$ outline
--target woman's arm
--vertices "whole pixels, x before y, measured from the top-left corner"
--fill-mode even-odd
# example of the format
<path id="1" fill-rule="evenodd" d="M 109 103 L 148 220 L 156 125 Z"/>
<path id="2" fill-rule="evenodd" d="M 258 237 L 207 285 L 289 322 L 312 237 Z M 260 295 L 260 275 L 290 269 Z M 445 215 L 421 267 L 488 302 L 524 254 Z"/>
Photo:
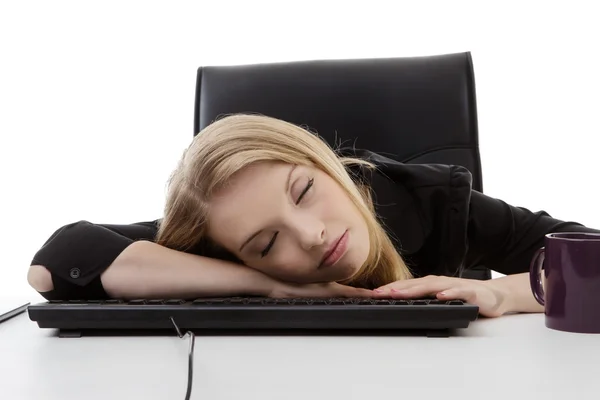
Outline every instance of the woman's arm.
<path id="1" fill-rule="evenodd" d="M 28 276 L 28 283 L 48 300 L 95 299 L 101 299 L 109 297 L 102 286 L 100 276 L 130 244 L 140 240 L 154 240 L 158 226 L 158 220 L 147 222 L 140 222 L 126 225 L 106 224 L 98 224 L 83 220 L 65 225 L 55 230 L 36 253 L 31 261 Z"/>
<path id="2" fill-rule="evenodd" d="M 485 281 L 484 284 L 488 285 L 492 290 L 506 294 L 503 300 L 504 304 L 501 306 L 503 314 L 511 312 L 520 312 L 531 313 L 544 312 L 544 307 L 537 302 L 533 296 L 530 286 L 529 273 L 523 273 L 512 275 Z"/>
<path id="3" fill-rule="evenodd" d="M 544 246 L 544 237 L 547 233 L 558 232 L 587 232 L 600 233 L 600 230 L 593 229 L 576 222 L 557 220 L 544 211 L 532 212 L 525 208 L 512 206 L 501 200 L 490 197 L 476 191 L 472 191 L 468 227 L 468 250 L 464 264 L 468 268 L 475 266 L 482 265 L 492 270 L 508 275 L 529 272 L 529 266 L 535 251 Z"/>
<path id="4" fill-rule="evenodd" d="M 243 265 L 221 260 L 182 252 L 170 249 L 149 241 L 139 241 L 128 246 L 102 275 L 102 282 L 106 291 L 111 297 L 128 299 L 135 298 L 172 298 L 193 299 L 201 297 L 255 296 L 272 297 L 370 297 L 372 291 L 338 284 L 334 282 L 309 284 L 298 284 L 282 282 L 260 272 Z"/>
<path id="5" fill-rule="evenodd" d="M 154 242 L 159 220 L 124 225 L 100 224 L 82 221 L 66 225 L 55 231 L 33 258 L 28 275 L 29 284 L 48 299 L 100 299 L 109 297 L 132 298 L 185 298 L 206 296 L 249 295 L 268 295 L 273 286 L 274 280 L 259 272 L 239 264 L 169 249 Z"/>
<path id="6" fill-rule="evenodd" d="M 158 221 L 121 225 L 95 224 L 84 220 L 61 227 L 55 231 L 33 258 L 28 275 L 29 284 L 49 300 L 124 298 L 185 298 L 238 296 L 251 295 L 277 297 L 370 297 L 370 291 L 332 283 L 301 285 L 281 282 L 246 266 L 197 254 L 173 250 L 154 243 Z"/>
<path id="7" fill-rule="evenodd" d="M 247 295 L 268 296 L 276 281 L 260 272 L 239 264 L 173 250 L 149 241 L 137 241 L 126 248 L 105 271 L 100 277 L 106 293 L 111 297 L 128 299 L 135 298 L 181 298 L 186 299 L 202 297 L 237 296 Z"/>
<path id="8" fill-rule="evenodd" d="M 529 287 L 529 277 L 528 273 L 523 273 L 486 281 L 431 275 L 420 278 L 396 281 L 373 290 L 375 297 L 381 298 L 391 298 L 404 299 L 434 296 L 443 301 L 460 299 L 478 306 L 480 314 L 489 317 L 498 317 L 510 312 L 543 312 L 544 308 L 536 302 Z"/>

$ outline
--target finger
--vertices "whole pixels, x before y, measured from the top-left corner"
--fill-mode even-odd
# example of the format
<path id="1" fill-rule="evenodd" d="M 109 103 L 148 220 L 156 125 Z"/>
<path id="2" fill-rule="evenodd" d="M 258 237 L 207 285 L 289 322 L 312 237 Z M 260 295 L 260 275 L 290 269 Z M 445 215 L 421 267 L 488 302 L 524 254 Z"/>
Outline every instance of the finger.
<path id="1" fill-rule="evenodd" d="M 345 297 L 354 297 L 367 298 L 374 297 L 373 291 L 368 289 L 360 288 L 356 288 L 348 286 L 347 285 L 342 292 L 342 296 Z"/>
<path id="2" fill-rule="evenodd" d="M 436 294 L 436 298 L 443 300 L 463 300 L 470 303 L 474 303 L 476 295 L 474 291 L 470 289 L 460 288 L 455 287 L 450 289 L 444 290 Z"/>
<path id="3" fill-rule="evenodd" d="M 376 289 L 374 293 L 379 296 L 383 297 L 400 298 L 408 298 L 432 296 L 439 292 L 452 288 L 452 282 L 442 281 L 429 281 L 407 287 L 391 287 L 386 290 L 380 291 Z"/>
<path id="4" fill-rule="evenodd" d="M 398 289 L 392 288 L 389 293 L 389 297 L 402 299 L 403 298 L 417 298 L 435 296 L 438 292 L 446 291 L 450 289 L 448 286 L 436 285 L 437 286 L 429 285 L 420 285 L 412 287 L 405 289 Z"/>
<path id="5" fill-rule="evenodd" d="M 502 308 L 502 300 L 494 296 L 492 300 L 483 296 L 479 297 L 477 290 L 468 289 L 454 288 L 455 289 L 448 290 L 438 293 L 437 298 L 441 300 L 462 300 L 468 303 L 476 305 L 479 307 L 479 313 L 486 317 L 498 317 L 504 314 L 505 312 Z"/>
<path id="6" fill-rule="evenodd" d="M 403 289 L 416 285 L 422 284 L 424 278 L 416 278 L 414 279 L 410 279 L 398 281 L 395 281 L 379 287 L 374 290 L 379 293 L 388 291 L 392 288 Z"/>
<path id="7" fill-rule="evenodd" d="M 425 277 L 403 280 L 394 281 L 390 283 L 379 287 L 375 290 L 379 293 L 388 291 L 392 289 L 392 288 L 400 290 L 407 289 L 415 286 L 422 285 L 430 285 L 434 284 L 443 285 L 447 285 L 449 286 L 448 282 L 450 282 L 452 278 L 441 276 L 429 275 Z"/>
<path id="8" fill-rule="evenodd" d="M 374 296 L 372 290 L 364 289 L 359 289 L 352 294 L 352 297 L 369 298 L 375 297 Z"/>

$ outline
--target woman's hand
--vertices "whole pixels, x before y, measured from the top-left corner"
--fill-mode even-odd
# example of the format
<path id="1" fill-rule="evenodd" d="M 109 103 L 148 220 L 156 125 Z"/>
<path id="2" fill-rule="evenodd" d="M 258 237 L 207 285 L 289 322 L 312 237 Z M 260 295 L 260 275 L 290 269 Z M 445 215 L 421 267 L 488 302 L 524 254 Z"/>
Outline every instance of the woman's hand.
<path id="1" fill-rule="evenodd" d="M 440 300 L 450 300 L 459 299 L 478 306 L 480 314 L 487 317 L 497 317 L 502 315 L 508 311 L 507 307 L 507 294 L 502 290 L 489 284 L 489 281 L 484 281 L 431 275 L 426 277 L 406 280 L 396 281 L 373 290 L 374 298 L 389 298 L 400 299 L 419 298 L 433 296 Z"/>
<path id="2" fill-rule="evenodd" d="M 298 298 L 323 297 L 328 298 L 343 297 L 370 298 L 375 296 L 372 290 L 357 288 L 332 282 L 320 283 L 303 284 L 284 282 L 280 282 L 274 285 L 267 297 L 278 298 Z"/>

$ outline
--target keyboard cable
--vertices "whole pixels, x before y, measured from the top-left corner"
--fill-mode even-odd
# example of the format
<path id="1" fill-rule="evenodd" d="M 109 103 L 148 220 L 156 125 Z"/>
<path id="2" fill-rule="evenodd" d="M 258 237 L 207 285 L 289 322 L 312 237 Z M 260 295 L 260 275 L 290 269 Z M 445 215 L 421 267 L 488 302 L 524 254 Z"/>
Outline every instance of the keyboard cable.
<path id="1" fill-rule="evenodd" d="M 172 317 L 170 317 L 171 321 L 176 329 L 179 338 L 183 338 L 188 334 L 190 338 L 190 343 L 188 355 L 188 376 L 186 394 L 185 400 L 190 400 L 191 396 L 192 387 L 193 381 L 193 361 L 195 341 L 195 334 L 191 331 L 188 330 L 184 336 L 181 331 Z"/>

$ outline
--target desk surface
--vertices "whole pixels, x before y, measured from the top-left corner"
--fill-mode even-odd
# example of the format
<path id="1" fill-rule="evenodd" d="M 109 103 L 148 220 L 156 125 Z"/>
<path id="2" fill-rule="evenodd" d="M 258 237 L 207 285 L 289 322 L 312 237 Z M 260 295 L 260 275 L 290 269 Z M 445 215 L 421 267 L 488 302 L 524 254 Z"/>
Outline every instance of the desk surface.
<path id="1" fill-rule="evenodd" d="M 274 399 L 314 399 L 343 400 L 388 398 L 403 399 L 511 399 L 515 397 L 533 399 L 563 399 L 577 392 L 577 399 L 597 399 L 600 388 L 600 335 L 576 334 L 555 331 L 545 328 L 542 314 L 521 314 L 492 319 L 480 319 L 450 338 L 400 337 L 301 337 L 211 337 L 197 336 L 196 341 L 192 399 Z M 3 398 L 14 400 L 29 399 L 59 400 L 142 399 L 184 399 L 187 375 L 188 338 L 156 336 L 58 338 L 54 330 L 39 329 L 24 313 L 0 325 L 0 388 Z"/>

